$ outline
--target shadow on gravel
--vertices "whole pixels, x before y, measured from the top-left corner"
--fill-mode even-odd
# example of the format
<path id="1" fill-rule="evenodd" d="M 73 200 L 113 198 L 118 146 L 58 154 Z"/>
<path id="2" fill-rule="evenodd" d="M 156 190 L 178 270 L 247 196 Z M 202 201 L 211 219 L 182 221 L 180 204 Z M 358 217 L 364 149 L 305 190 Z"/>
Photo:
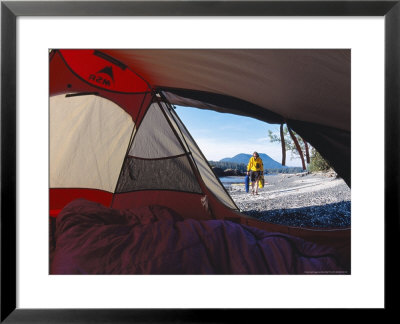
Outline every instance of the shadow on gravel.
<path id="1" fill-rule="evenodd" d="M 242 213 L 256 218 L 261 221 L 290 226 L 303 227 L 335 228 L 342 227 L 350 227 L 351 223 L 351 201 L 342 201 L 344 202 L 335 203 L 319 206 L 314 206 L 290 209 L 279 209 L 261 212 L 255 210 L 243 211 Z"/>

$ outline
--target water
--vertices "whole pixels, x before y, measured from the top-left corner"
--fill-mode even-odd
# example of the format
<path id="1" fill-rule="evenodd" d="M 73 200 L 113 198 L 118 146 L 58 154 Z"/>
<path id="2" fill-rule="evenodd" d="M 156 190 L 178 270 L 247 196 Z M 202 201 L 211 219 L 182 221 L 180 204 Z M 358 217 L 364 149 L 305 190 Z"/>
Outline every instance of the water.
<path id="1" fill-rule="evenodd" d="M 219 178 L 224 187 L 229 188 L 231 184 L 243 184 L 244 186 L 245 180 L 245 176 L 230 176 L 226 177 L 221 177 Z M 264 174 L 264 177 L 276 175 L 277 174 Z"/>
<path id="2" fill-rule="evenodd" d="M 219 178 L 223 185 L 228 184 L 228 185 L 234 183 L 243 183 L 244 185 L 245 180 L 245 176 L 230 176 L 226 177 L 221 177 Z M 274 174 L 264 174 L 264 177 L 269 176 L 276 175 Z"/>
<path id="3" fill-rule="evenodd" d="M 219 178 L 223 185 L 228 185 L 234 183 L 243 183 L 244 185 L 245 177 L 243 176 L 231 176 L 227 177 L 221 177 Z"/>

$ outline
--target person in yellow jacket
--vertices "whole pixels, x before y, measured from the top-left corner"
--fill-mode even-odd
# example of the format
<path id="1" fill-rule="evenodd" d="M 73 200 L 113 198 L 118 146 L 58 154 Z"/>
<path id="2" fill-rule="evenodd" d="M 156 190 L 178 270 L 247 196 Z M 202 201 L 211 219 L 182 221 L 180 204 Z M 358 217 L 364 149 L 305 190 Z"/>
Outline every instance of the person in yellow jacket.
<path id="1" fill-rule="evenodd" d="M 247 172 L 248 176 L 250 173 L 250 178 L 252 189 L 252 194 L 258 194 L 259 182 L 260 179 L 263 174 L 264 170 L 263 169 L 263 164 L 262 160 L 257 152 L 254 152 L 252 157 L 250 159 L 247 168 Z"/>

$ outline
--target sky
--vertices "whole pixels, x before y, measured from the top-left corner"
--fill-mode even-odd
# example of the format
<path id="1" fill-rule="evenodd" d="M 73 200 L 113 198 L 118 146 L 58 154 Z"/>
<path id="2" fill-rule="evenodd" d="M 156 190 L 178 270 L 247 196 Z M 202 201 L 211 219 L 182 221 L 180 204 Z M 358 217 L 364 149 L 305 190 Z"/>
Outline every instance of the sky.
<path id="1" fill-rule="evenodd" d="M 209 110 L 186 107 L 176 106 L 176 112 L 187 128 L 207 159 L 213 161 L 218 161 L 224 158 L 232 157 L 240 153 L 252 154 L 255 151 L 266 154 L 281 164 L 282 160 L 281 144 L 277 143 L 271 143 L 268 136 L 268 129 L 279 135 L 279 125 L 270 124 L 251 118 L 231 114 L 221 113 Z M 287 151 L 286 166 L 301 166 L 301 162 L 300 158 L 293 158 L 291 153 Z"/>

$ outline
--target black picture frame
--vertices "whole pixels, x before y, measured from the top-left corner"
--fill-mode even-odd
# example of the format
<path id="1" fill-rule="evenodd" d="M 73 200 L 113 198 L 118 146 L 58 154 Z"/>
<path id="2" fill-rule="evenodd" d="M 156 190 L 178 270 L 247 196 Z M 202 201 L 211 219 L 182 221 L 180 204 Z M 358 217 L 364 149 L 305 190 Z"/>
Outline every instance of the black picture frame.
<path id="1" fill-rule="evenodd" d="M 396 245 L 399 232 L 399 156 L 400 64 L 400 0 L 390 1 L 266 1 L 126 1 L 122 2 L 104 1 L 2 1 L 1 6 L 1 322 L 10 323 L 93 323 L 97 322 L 106 323 L 181 322 L 187 323 L 208 322 L 235 322 L 241 320 L 243 315 L 250 320 L 264 315 L 265 310 L 258 309 L 95 309 L 20 309 L 16 307 L 17 296 L 16 287 L 16 194 L 17 190 L 16 175 L 17 152 L 16 145 L 17 128 L 16 121 L 16 35 L 16 20 L 18 16 L 382 16 L 385 20 L 385 203 L 385 311 L 393 310 L 396 306 L 394 298 L 399 281 L 396 269 L 391 263 L 397 254 L 392 246 Z"/>

